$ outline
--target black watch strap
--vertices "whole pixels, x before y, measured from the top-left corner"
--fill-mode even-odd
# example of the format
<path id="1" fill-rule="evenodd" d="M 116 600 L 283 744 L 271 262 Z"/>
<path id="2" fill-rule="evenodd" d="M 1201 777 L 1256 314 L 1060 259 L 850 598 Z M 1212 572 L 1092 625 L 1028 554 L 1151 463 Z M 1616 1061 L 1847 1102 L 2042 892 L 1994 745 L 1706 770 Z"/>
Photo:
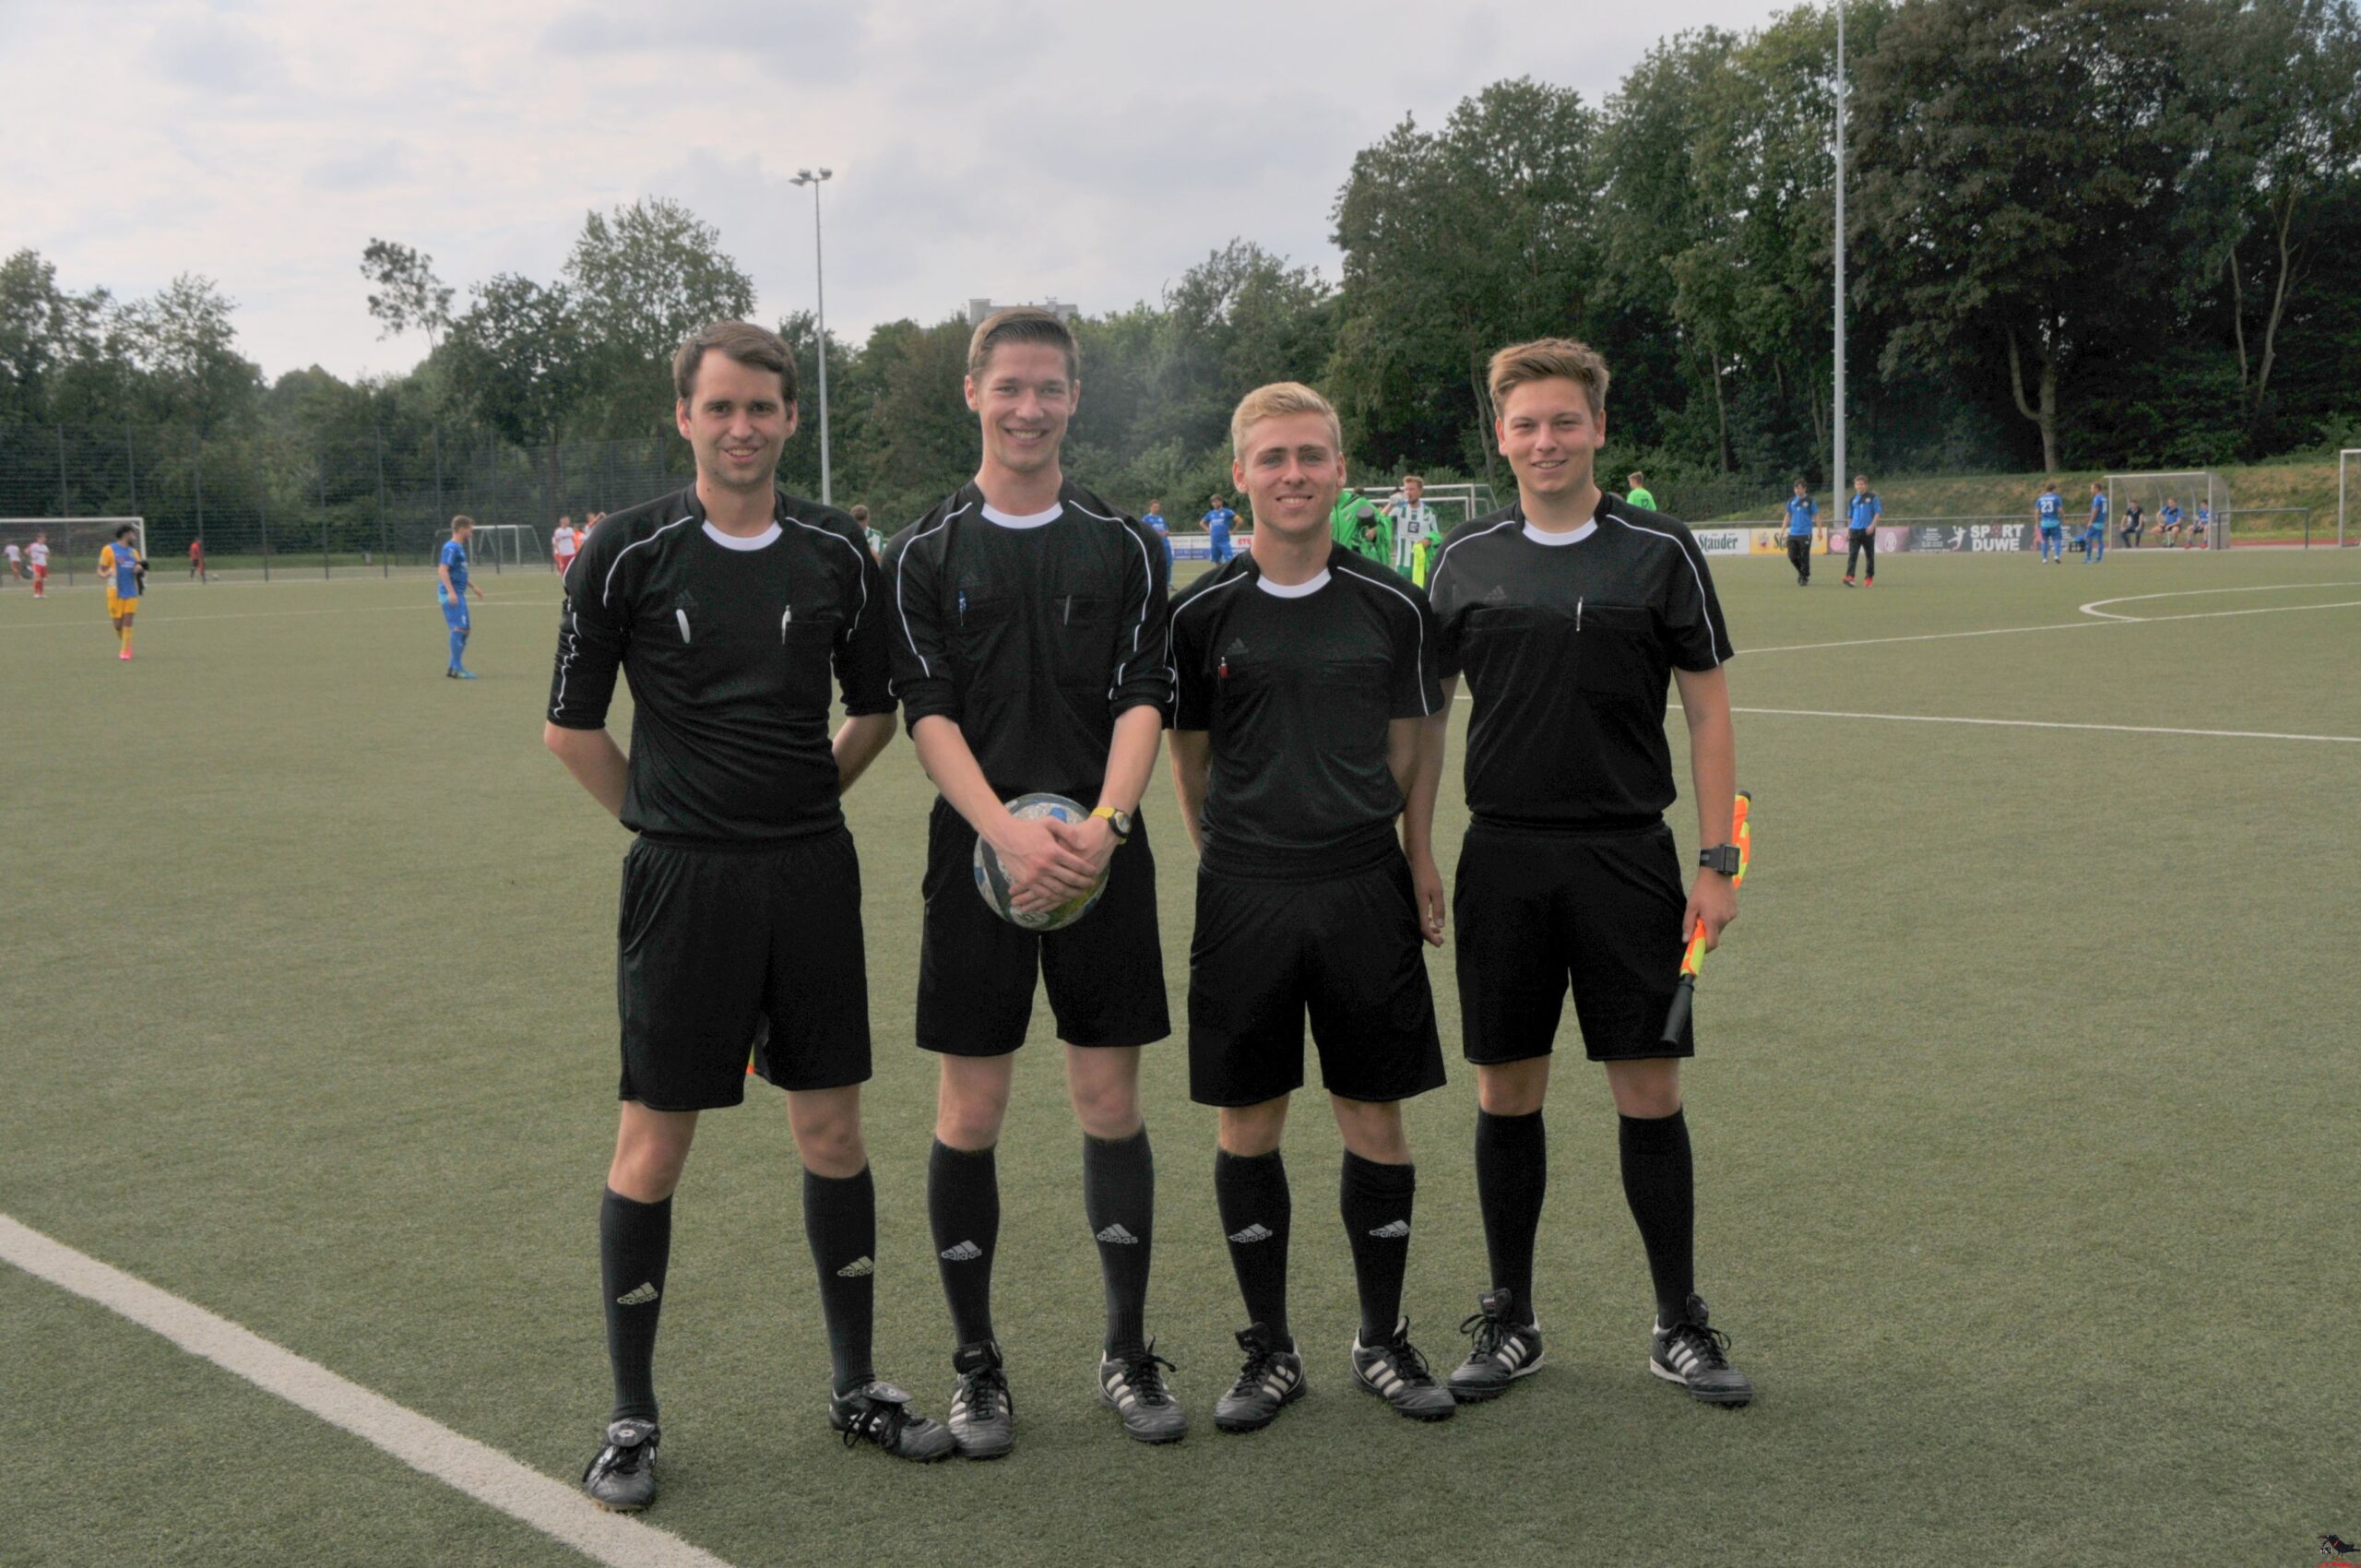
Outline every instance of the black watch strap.
<path id="1" fill-rule="evenodd" d="M 1702 868 L 1714 870 L 1725 875 L 1735 876 L 1740 869 L 1741 860 L 1739 848 L 1732 843 L 1702 849 L 1699 853 L 1698 863 Z"/>

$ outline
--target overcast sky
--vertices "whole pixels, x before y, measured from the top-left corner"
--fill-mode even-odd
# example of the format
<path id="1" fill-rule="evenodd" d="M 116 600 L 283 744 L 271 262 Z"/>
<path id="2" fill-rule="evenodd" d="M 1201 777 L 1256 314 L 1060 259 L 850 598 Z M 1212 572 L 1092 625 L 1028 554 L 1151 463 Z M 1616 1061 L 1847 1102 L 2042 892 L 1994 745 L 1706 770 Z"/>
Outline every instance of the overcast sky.
<path id="1" fill-rule="evenodd" d="M 65 286 L 144 295 L 183 270 L 211 276 L 237 302 L 242 349 L 272 376 L 314 362 L 346 377 L 414 363 L 423 341 L 378 339 L 357 263 L 372 236 L 421 247 L 459 292 L 502 269 L 554 279 L 587 211 L 658 194 L 690 205 L 754 279 L 765 322 L 813 301 L 812 196 L 788 183 L 799 167 L 824 165 L 829 323 L 854 341 L 884 319 L 940 320 L 971 297 L 1073 300 L 1093 314 L 1153 298 L 1210 250 L 1239 235 L 1335 276 L 1328 212 L 1353 155 L 1410 113 L 1427 126 L 1489 81 L 1527 73 L 1600 101 L 1660 36 L 1698 25 L 1753 28 L 1774 14 L 1769 0 L 1667 0 L 1638 6 L 1346 0 L 1205 0 L 1150 6 L 1007 0 L 711 0 L 678 8 L 609 0 L 415 0 L 369 8 L 265 0 L 0 0 L 0 81 L 9 111 L 0 147 L 0 255 L 30 245 L 55 262 Z"/>

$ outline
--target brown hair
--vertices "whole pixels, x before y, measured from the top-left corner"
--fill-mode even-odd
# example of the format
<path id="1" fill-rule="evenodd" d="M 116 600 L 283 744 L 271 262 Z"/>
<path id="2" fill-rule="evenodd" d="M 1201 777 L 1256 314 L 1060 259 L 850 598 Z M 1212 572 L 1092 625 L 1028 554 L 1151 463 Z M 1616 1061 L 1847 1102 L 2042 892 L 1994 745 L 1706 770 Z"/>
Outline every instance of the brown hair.
<path id="1" fill-rule="evenodd" d="M 742 364 L 776 374 L 780 376 L 784 401 L 791 405 L 798 400 L 798 375 L 792 350 L 779 335 L 747 322 L 731 320 L 712 323 L 691 336 L 676 352 L 671 365 L 677 398 L 684 401 L 691 397 L 701 362 L 707 350 L 715 350 Z"/>
<path id="2" fill-rule="evenodd" d="M 1254 423 L 1274 417 L 1309 413 L 1323 415 L 1333 442 L 1342 456 L 1341 426 L 1335 410 L 1322 395 L 1301 383 L 1283 382 L 1259 386 L 1241 399 L 1235 409 L 1230 424 L 1234 455 L 1243 457 L 1245 435 Z"/>
<path id="3" fill-rule="evenodd" d="M 864 505 L 857 504 L 850 509 L 850 515 L 855 521 L 865 525 L 869 521 L 870 516 L 869 508 Z"/>
<path id="4" fill-rule="evenodd" d="M 1036 306 L 1013 306 L 991 313 L 976 327 L 971 338 L 967 358 L 967 374 L 980 379 L 995 349 L 1004 344 L 1041 344 L 1058 348 L 1064 357 L 1069 380 L 1079 380 L 1079 346 L 1073 330 L 1052 312 Z"/>
<path id="5" fill-rule="evenodd" d="M 463 514 L 454 516 L 450 527 L 451 530 L 454 534 L 464 529 L 470 529 L 477 525 L 471 517 Z"/>
<path id="6" fill-rule="evenodd" d="M 1491 357 L 1488 373 L 1489 396 L 1497 418 L 1511 390 L 1528 382 L 1560 377 L 1575 382 L 1582 389 L 1594 418 L 1602 411 L 1609 383 L 1609 373 L 1603 357 L 1584 343 L 1564 339 L 1543 339 L 1503 348 Z"/>

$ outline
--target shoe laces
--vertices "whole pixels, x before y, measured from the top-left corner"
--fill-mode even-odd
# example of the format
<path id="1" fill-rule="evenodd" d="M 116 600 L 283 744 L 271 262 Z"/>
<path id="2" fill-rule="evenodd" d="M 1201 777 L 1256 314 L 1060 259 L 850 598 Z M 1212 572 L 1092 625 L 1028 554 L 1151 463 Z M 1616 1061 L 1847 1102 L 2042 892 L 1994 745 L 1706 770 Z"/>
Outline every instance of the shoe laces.
<path id="1" fill-rule="evenodd" d="M 1118 1359 L 1134 1396 L 1142 1405 L 1160 1406 L 1170 1402 L 1161 1371 L 1177 1371 L 1175 1364 L 1156 1354 L 1152 1344 L 1141 1351 L 1124 1354 Z"/>
<path id="2" fill-rule="evenodd" d="M 1244 1397 L 1259 1392 L 1279 1352 L 1275 1347 L 1265 1343 L 1256 1343 L 1252 1347 L 1243 1366 L 1230 1391 L 1232 1396 Z"/>
<path id="3" fill-rule="evenodd" d="M 906 1406 L 897 1402 L 883 1400 L 865 1395 L 861 1396 L 862 1408 L 842 1434 L 844 1445 L 849 1449 L 866 1437 L 889 1453 L 897 1450 L 901 1435 L 911 1418 Z"/>
<path id="4" fill-rule="evenodd" d="M 1434 1380 L 1424 1356 L 1412 1346 L 1404 1328 L 1382 1345 L 1382 1352 L 1392 1359 L 1397 1374 L 1407 1384 L 1431 1384 Z"/>
<path id="5" fill-rule="evenodd" d="M 962 1379 L 967 1415 L 969 1421 L 989 1421 L 998 1418 L 1003 1406 L 1010 1404 L 1008 1385 L 1003 1370 L 995 1366 L 986 1366 L 964 1374 Z"/>
<path id="6" fill-rule="evenodd" d="M 1513 1331 L 1514 1325 L 1500 1314 L 1480 1311 L 1461 1322 L 1458 1332 L 1470 1336 L 1473 1341 L 1471 1354 L 1477 1358 L 1488 1357 L 1498 1351 L 1506 1342 Z"/>
<path id="7" fill-rule="evenodd" d="M 1670 1331 L 1667 1345 L 1686 1343 L 1694 1347 L 1699 1364 L 1708 1369 L 1726 1369 L 1729 1365 L 1726 1352 L 1730 1341 L 1728 1335 L 1718 1329 L 1684 1321 Z"/>

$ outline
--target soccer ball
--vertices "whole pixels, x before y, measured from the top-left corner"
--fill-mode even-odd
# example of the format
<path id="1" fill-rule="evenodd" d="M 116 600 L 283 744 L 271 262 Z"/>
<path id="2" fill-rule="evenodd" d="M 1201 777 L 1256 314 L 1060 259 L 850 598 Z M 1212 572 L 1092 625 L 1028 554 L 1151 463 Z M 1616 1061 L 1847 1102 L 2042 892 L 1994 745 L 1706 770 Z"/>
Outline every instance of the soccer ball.
<path id="1" fill-rule="evenodd" d="M 997 916 L 1028 931 L 1040 932 L 1058 930 L 1074 923 L 1087 914 L 1104 892 L 1107 878 L 1104 873 L 1088 893 L 1049 909 L 1028 914 L 1014 908 L 1008 877 L 996 854 L 979 835 L 973 854 L 974 878 L 980 897 Z M 1049 792 L 1034 792 L 1007 802 L 1010 814 L 1023 821 L 1051 818 L 1076 826 L 1089 819 L 1089 813 L 1074 801 Z"/>

